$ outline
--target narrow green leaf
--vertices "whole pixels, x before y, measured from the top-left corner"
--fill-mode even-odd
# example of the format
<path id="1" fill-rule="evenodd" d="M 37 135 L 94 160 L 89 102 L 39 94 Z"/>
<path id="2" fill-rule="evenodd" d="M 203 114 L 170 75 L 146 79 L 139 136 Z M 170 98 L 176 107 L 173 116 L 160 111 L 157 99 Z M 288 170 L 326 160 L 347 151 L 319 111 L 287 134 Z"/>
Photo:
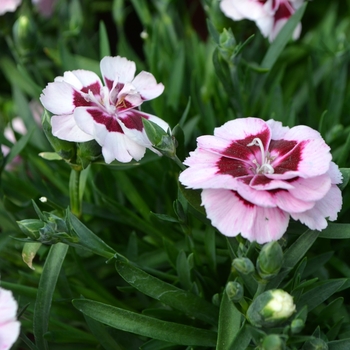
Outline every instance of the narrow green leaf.
<path id="1" fill-rule="evenodd" d="M 247 350 L 249 344 L 251 340 L 251 334 L 249 328 L 245 326 L 243 326 L 239 331 L 236 336 L 232 344 L 231 345 L 230 350 Z"/>
<path id="2" fill-rule="evenodd" d="M 241 313 L 237 309 L 234 304 L 234 303 L 229 300 L 227 295 L 224 291 L 222 298 L 220 308 L 219 319 L 218 332 L 218 336 L 216 348 L 218 350 L 227 350 L 231 349 L 232 344 L 240 329 L 241 321 Z"/>
<path id="3" fill-rule="evenodd" d="M 106 56 L 111 56 L 110 48 L 109 43 L 108 36 L 105 24 L 103 21 L 100 21 L 99 26 L 99 33 L 100 53 L 100 57 L 102 58 Z"/>
<path id="4" fill-rule="evenodd" d="M 307 305 L 309 311 L 313 310 L 316 307 L 326 300 L 335 293 L 339 290 L 344 283 L 346 279 L 336 279 L 338 280 L 333 280 L 322 282 L 318 284 L 313 288 L 304 293 L 297 304 L 297 309 L 299 309 L 306 305 Z"/>
<path id="5" fill-rule="evenodd" d="M 27 133 L 18 140 L 11 149 L 11 150 L 7 157 L 6 158 L 6 164 L 9 164 L 25 147 L 29 141 L 35 129 L 35 127 L 32 127 Z"/>
<path id="6" fill-rule="evenodd" d="M 68 245 L 62 243 L 58 243 L 50 247 L 50 251 L 44 265 L 42 274 L 40 280 L 35 304 L 34 308 L 33 325 L 33 331 L 36 343 L 39 349 L 43 350 L 49 349 L 47 341 L 44 337 L 48 330 L 50 311 L 52 301 L 52 297 L 54 292 L 59 274 L 64 260 L 69 247 Z"/>
<path id="7" fill-rule="evenodd" d="M 319 324 L 329 319 L 338 312 L 341 307 L 343 304 L 344 298 L 340 297 L 332 301 L 322 310 L 318 316 L 317 321 Z"/>
<path id="8" fill-rule="evenodd" d="M 218 310 L 215 306 L 201 298 L 191 293 L 178 288 L 159 279 L 148 274 L 130 263 L 118 259 L 116 262 L 116 268 L 121 277 L 127 281 L 128 283 L 141 292 L 173 308 L 183 312 L 190 317 L 193 317 L 209 323 L 213 325 L 217 325 L 218 315 Z"/>
<path id="9" fill-rule="evenodd" d="M 319 236 L 320 238 L 337 239 L 349 239 L 350 237 L 350 224 L 336 223 L 329 223 L 327 227 L 327 228 L 320 232 Z"/>
<path id="10" fill-rule="evenodd" d="M 114 339 L 109 333 L 104 325 L 90 317 L 86 315 L 84 315 L 85 320 L 91 332 L 99 342 L 102 347 L 106 350 L 124 350 L 124 348 L 117 343 Z"/>
<path id="11" fill-rule="evenodd" d="M 167 341 L 171 340 L 174 344 L 198 346 L 215 346 L 216 342 L 216 333 L 211 331 L 206 330 L 180 324 L 160 320 L 104 304 L 90 300 L 82 299 L 73 300 L 73 305 L 84 314 L 94 319 L 111 327 L 155 339 Z"/>
<path id="12" fill-rule="evenodd" d="M 128 177 L 124 172 L 119 171 L 114 173 L 115 176 L 119 185 L 119 187 L 124 194 L 133 206 L 137 209 L 144 219 L 148 221 L 149 219 L 150 213 L 150 209 L 149 207 L 135 187 Z"/>
<path id="13" fill-rule="evenodd" d="M 350 179 L 350 168 L 340 168 L 339 170 L 341 171 L 343 178 L 342 182 L 339 186 L 339 187 L 342 191 L 347 185 Z"/>
<path id="14" fill-rule="evenodd" d="M 83 224 L 79 219 L 69 212 L 68 213 L 68 219 L 72 227 L 79 238 L 79 244 L 71 244 L 74 246 L 78 246 L 89 250 L 97 254 L 109 259 L 113 257 L 116 253 L 116 251 L 110 247 Z"/>
<path id="15" fill-rule="evenodd" d="M 277 60 L 286 45 L 292 36 L 293 32 L 297 25 L 300 21 L 306 9 L 307 3 L 305 3 L 291 16 L 287 22 L 283 27 L 276 38 L 271 45 L 268 50 L 262 61 L 261 66 L 264 68 L 271 69 Z"/>
<path id="16" fill-rule="evenodd" d="M 350 347 L 350 338 L 348 338 L 346 339 L 338 340 L 329 342 L 327 343 L 328 347 L 328 350 L 348 350 Z"/>
<path id="17" fill-rule="evenodd" d="M 320 233 L 317 231 L 311 231 L 307 230 L 285 251 L 284 256 L 284 260 L 283 267 L 286 268 L 291 269 L 304 257 L 306 253 L 316 240 Z"/>

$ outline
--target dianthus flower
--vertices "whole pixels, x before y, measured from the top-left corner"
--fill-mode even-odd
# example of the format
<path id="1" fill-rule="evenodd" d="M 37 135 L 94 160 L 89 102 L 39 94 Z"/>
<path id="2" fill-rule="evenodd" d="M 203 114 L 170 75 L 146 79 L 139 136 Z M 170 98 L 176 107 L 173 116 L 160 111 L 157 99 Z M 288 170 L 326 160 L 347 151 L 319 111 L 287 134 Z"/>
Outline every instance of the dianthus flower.
<path id="1" fill-rule="evenodd" d="M 270 42 L 274 40 L 281 29 L 298 8 L 303 4 L 303 0 L 222 0 L 220 4 L 221 9 L 227 17 L 229 17 L 236 21 L 244 19 L 248 19 L 256 22 L 256 23 L 264 37 L 268 37 Z M 293 34 L 293 39 L 297 39 L 300 35 L 301 31 L 301 25 L 299 22 Z"/>
<path id="2" fill-rule="evenodd" d="M 19 335 L 20 327 L 20 323 L 16 319 L 17 303 L 13 297 L 12 292 L 4 289 L 0 288 L 0 350 L 6 350 L 10 349 L 17 339 Z"/>
<path id="3" fill-rule="evenodd" d="M 100 63 L 100 67 L 104 82 L 103 86 L 99 77 L 93 72 L 85 70 L 77 70 L 65 72 L 63 77 L 58 77 L 43 90 L 40 100 L 45 108 L 53 114 L 51 121 L 53 135 L 64 140 L 76 142 L 83 142 L 95 139 L 102 146 L 102 153 L 106 162 L 109 163 L 116 159 L 121 162 L 128 162 L 133 159 L 140 160 L 148 148 L 154 151 L 143 127 L 142 118 L 147 119 L 157 124 L 166 131 L 169 125 L 159 118 L 150 114 L 144 113 L 138 108 L 143 102 L 159 96 L 165 88 L 161 83 L 157 83 L 153 75 L 147 72 L 143 71 L 134 77 L 136 69 L 135 63 L 122 57 L 116 57 L 104 57 Z"/>
<path id="4" fill-rule="evenodd" d="M 239 234 L 251 241 L 263 243 L 279 239 L 286 231 L 290 217 L 300 221 L 313 230 L 321 230 L 327 227 L 327 219 L 332 221 L 336 219 L 342 205 L 341 192 L 337 185 L 341 183 L 342 177 L 338 168 L 332 161 L 329 147 L 318 132 L 306 126 L 283 127 L 281 123 L 273 120 L 266 121 L 256 118 L 242 118 L 228 122 L 214 131 L 214 136 L 202 136 L 197 139 L 198 147 L 183 163 L 190 166 L 180 174 L 180 182 L 189 188 L 203 189 L 201 197 L 208 217 L 216 228 L 226 236 L 235 236 Z"/>

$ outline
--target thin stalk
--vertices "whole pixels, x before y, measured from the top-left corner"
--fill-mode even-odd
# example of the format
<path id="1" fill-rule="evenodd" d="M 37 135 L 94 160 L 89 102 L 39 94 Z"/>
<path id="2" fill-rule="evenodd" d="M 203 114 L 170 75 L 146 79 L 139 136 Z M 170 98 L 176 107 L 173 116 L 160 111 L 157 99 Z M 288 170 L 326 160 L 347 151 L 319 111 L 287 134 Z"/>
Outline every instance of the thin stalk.
<path id="1" fill-rule="evenodd" d="M 80 194 L 80 178 L 81 172 L 80 170 L 72 169 L 71 171 L 69 184 L 70 204 L 71 210 L 73 214 L 79 218 L 81 217 L 82 213 L 82 197 Z"/>

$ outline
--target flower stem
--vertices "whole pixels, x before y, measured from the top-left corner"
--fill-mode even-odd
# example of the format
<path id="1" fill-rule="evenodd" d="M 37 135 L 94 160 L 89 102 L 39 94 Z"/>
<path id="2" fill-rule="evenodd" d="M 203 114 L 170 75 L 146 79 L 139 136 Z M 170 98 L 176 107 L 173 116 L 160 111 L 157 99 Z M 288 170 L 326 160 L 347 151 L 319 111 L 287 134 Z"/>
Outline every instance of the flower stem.
<path id="1" fill-rule="evenodd" d="M 71 171 L 69 184 L 70 204 L 71 210 L 73 214 L 79 218 L 81 217 L 82 211 L 82 202 L 80 192 L 80 178 L 81 172 L 80 170 L 72 169 Z"/>
<path id="2" fill-rule="evenodd" d="M 181 170 L 185 170 L 186 168 L 179 158 L 178 159 L 177 155 L 176 155 L 170 159 L 174 160 L 175 163 L 179 166 Z"/>

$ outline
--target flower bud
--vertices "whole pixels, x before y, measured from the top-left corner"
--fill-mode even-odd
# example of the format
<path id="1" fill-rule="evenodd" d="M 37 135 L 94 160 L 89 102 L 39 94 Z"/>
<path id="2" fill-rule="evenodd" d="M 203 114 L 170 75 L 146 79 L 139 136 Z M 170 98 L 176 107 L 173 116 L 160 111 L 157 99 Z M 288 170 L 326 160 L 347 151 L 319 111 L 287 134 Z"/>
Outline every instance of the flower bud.
<path id="1" fill-rule="evenodd" d="M 259 254 L 256 265 L 259 275 L 264 279 L 270 279 L 276 275 L 277 275 L 281 268 L 283 261 L 283 252 L 281 247 L 277 241 L 273 241 L 264 245 Z"/>
<path id="2" fill-rule="evenodd" d="M 212 298 L 212 302 L 215 306 L 220 307 L 221 300 L 220 296 L 221 295 L 217 293 L 215 294 L 214 294 Z"/>
<path id="3" fill-rule="evenodd" d="M 75 159 L 76 151 L 76 145 L 75 143 L 59 139 L 56 137 L 52 135 L 52 129 L 49 116 L 48 115 L 46 111 L 44 115 L 43 114 L 42 124 L 44 132 L 48 140 L 55 151 L 61 157 L 65 160 L 68 161 Z"/>
<path id="4" fill-rule="evenodd" d="M 83 169 L 86 169 L 90 163 L 96 161 L 101 155 L 102 151 L 101 146 L 94 140 L 93 140 L 77 144 L 77 163 L 81 165 Z"/>
<path id="5" fill-rule="evenodd" d="M 33 52 L 37 44 L 37 32 L 36 25 L 30 17 L 23 15 L 18 18 L 14 24 L 12 29 L 13 33 L 13 37 L 15 45 L 21 55 L 26 55 Z"/>
<path id="6" fill-rule="evenodd" d="M 291 330 L 292 334 L 296 334 L 301 332 L 305 325 L 305 323 L 302 319 L 298 318 L 296 319 L 294 319 L 291 323 Z"/>
<path id="7" fill-rule="evenodd" d="M 232 267 L 242 274 L 247 275 L 253 273 L 255 270 L 254 266 L 250 259 L 246 258 L 235 258 L 232 263 Z"/>
<path id="8" fill-rule="evenodd" d="M 234 302 L 238 302 L 243 298 L 244 294 L 244 290 L 243 286 L 239 283 L 234 281 L 231 281 L 227 283 L 225 290 L 227 295 L 229 299 L 230 300 Z"/>
<path id="9" fill-rule="evenodd" d="M 261 294 L 255 299 L 249 307 L 247 311 L 247 318 L 251 324 L 257 327 L 272 327 L 277 325 L 283 322 L 289 318 L 294 312 L 296 307 L 293 301 L 293 297 L 286 292 L 280 289 L 276 289 L 267 291 Z"/>
<path id="10" fill-rule="evenodd" d="M 220 52 L 222 55 L 226 60 L 230 60 L 231 58 L 234 54 L 236 47 L 236 41 L 231 29 L 227 30 L 224 28 L 223 32 L 220 34 L 219 39 L 219 48 Z"/>
<path id="11" fill-rule="evenodd" d="M 39 230 L 43 228 L 45 224 L 40 220 L 36 219 L 26 219 L 21 221 L 17 221 L 17 223 L 22 232 L 27 236 L 34 240 L 37 240 L 40 236 Z"/>
<path id="12" fill-rule="evenodd" d="M 278 335 L 274 334 L 269 334 L 264 338 L 261 349 L 264 350 L 284 350 L 285 348 L 285 343 Z"/>
<path id="13" fill-rule="evenodd" d="M 142 118 L 143 125 L 148 138 L 155 149 L 159 151 L 162 154 L 170 158 L 174 158 L 176 155 L 176 139 L 161 128 L 160 126 L 153 122 L 144 118 Z"/>
<path id="14" fill-rule="evenodd" d="M 303 346 L 303 350 L 328 350 L 328 346 L 326 342 L 319 338 L 316 338 L 309 341 Z"/>

